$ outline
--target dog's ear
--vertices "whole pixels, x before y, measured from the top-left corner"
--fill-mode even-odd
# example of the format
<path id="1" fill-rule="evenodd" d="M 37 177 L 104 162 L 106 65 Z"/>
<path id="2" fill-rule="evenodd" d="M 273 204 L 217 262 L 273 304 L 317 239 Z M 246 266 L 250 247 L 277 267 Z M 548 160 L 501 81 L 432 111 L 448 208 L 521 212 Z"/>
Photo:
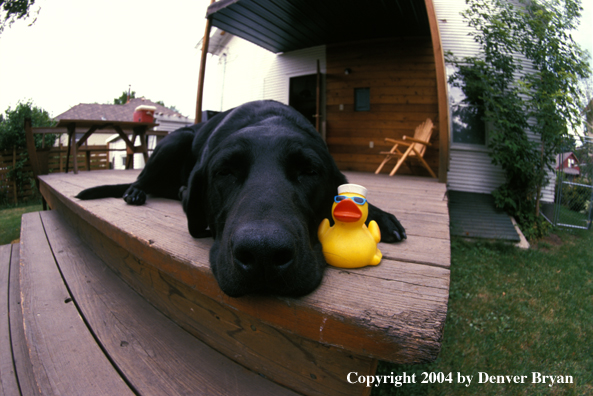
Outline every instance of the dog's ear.
<path id="1" fill-rule="evenodd" d="M 195 238 L 202 238 L 210 236 L 212 234 L 207 230 L 208 226 L 208 206 L 206 181 L 202 171 L 197 165 L 190 175 L 187 189 L 182 192 L 182 205 L 188 221 L 188 225 L 189 233 Z"/>

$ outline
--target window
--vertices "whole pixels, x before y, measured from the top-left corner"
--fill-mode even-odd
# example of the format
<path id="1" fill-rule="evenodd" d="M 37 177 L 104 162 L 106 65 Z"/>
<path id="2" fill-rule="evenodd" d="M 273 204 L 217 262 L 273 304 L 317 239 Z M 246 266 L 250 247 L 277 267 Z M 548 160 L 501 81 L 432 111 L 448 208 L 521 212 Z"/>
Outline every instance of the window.
<path id="1" fill-rule="evenodd" d="M 483 119 L 483 109 L 478 106 L 467 102 L 464 92 L 460 88 L 449 85 L 450 103 L 450 111 L 452 142 L 455 143 L 479 146 L 486 146 L 487 142 L 487 129 Z M 449 75 L 453 74 L 454 69 L 448 66 L 447 71 Z"/>
<path id="2" fill-rule="evenodd" d="M 461 104 L 451 104 L 451 123 L 453 139 L 453 143 L 460 143 L 486 146 L 486 127 L 482 117 L 483 117 L 482 111 L 476 106 Z"/>
<path id="3" fill-rule="evenodd" d="M 355 91 L 355 102 L 354 111 L 370 111 L 370 88 L 355 88 L 354 93 Z"/>

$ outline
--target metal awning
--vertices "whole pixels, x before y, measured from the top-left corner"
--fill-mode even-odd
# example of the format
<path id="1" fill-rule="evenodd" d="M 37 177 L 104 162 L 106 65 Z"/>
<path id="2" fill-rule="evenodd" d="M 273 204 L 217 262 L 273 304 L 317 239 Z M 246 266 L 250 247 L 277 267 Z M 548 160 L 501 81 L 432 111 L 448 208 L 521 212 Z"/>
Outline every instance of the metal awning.
<path id="1" fill-rule="evenodd" d="M 219 0 L 208 7 L 207 16 L 211 18 L 212 25 L 275 53 L 286 52 L 326 44 L 332 44 L 382 38 L 430 36 L 430 28 L 424 0 L 326 0 Z"/>

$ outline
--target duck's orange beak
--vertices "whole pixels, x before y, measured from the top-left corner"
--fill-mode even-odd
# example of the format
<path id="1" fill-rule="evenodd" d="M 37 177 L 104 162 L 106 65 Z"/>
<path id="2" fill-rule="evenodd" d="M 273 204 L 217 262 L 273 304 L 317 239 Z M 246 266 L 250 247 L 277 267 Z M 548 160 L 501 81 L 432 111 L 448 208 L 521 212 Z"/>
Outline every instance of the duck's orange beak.
<path id="1" fill-rule="evenodd" d="M 344 199 L 337 204 L 334 209 L 333 213 L 335 220 L 343 222 L 356 222 L 361 218 L 362 214 L 356 203 L 349 199 Z"/>

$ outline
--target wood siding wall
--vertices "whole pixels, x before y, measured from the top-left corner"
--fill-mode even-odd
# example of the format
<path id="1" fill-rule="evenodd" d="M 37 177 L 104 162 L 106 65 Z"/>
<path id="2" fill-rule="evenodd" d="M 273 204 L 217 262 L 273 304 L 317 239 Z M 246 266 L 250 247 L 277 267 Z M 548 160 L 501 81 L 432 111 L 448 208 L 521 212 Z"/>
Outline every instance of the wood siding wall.
<path id="1" fill-rule="evenodd" d="M 436 124 L 431 140 L 432 146 L 426 151 L 425 158 L 435 173 L 438 173 L 439 161 L 439 148 L 438 104 L 435 65 L 430 37 L 422 38 L 399 39 L 331 46 L 327 46 L 327 144 L 340 169 L 369 172 L 374 171 L 383 159 L 379 152 L 391 149 L 391 145 L 386 145 L 384 141 L 386 137 L 401 139 L 403 135 L 413 136 L 415 128 L 428 117 Z M 354 112 L 354 88 L 370 88 L 370 111 Z M 409 166 L 402 166 L 397 174 L 430 175 L 421 165 L 413 163 L 411 171 Z M 384 172 L 388 173 L 395 164 L 394 159 L 384 167 Z M 349 75 L 344 74 L 347 68 L 351 70 Z M 374 147 L 370 147 L 372 141 Z"/>

